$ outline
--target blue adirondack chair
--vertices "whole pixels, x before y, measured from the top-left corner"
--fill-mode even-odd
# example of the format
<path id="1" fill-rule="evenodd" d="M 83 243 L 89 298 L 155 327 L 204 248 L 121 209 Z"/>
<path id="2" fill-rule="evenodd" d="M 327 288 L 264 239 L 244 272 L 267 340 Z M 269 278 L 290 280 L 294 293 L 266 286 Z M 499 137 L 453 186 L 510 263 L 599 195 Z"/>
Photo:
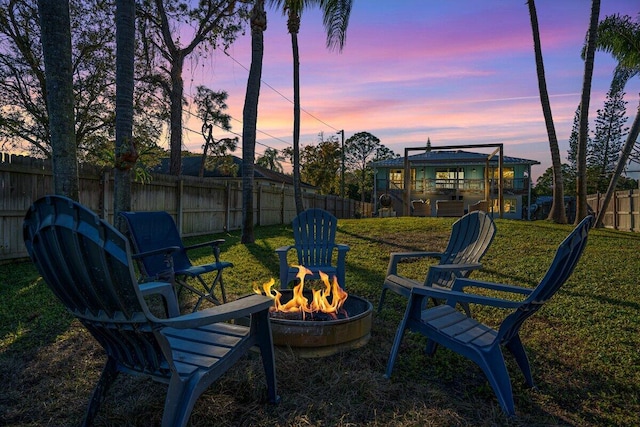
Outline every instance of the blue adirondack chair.
<path id="1" fill-rule="evenodd" d="M 545 302 L 549 300 L 571 275 L 581 256 L 586 245 L 588 232 L 593 223 L 593 216 L 587 216 L 559 246 L 550 267 L 536 288 L 528 288 L 473 280 L 464 278 L 456 279 L 451 290 L 444 290 L 419 286 L 412 288 L 408 307 L 396 334 L 385 373 L 388 379 L 391 375 L 402 339 L 407 329 L 421 334 L 427 337 L 427 353 L 432 354 L 437 343 L 468 358 L 478 364 L 486 375 L 504 412 L 510 416 L 515 415 L 514 403 L 510 379 L 501 348 L 503 345 L 511 352 L 523 374 L 528 386 L 535 388 L 527 355 L 519 335 L 519 330 L 524 321 L 538 310 Z M 513 310 L 504 318 L 497 330 L 490 327 L 466 315 L 455 308 L 457 303 L 479 304 Z M 463 291 L 468 287 L 490 289 L 527 297 L 519 301 L 471 294 Z M 425 298 L 446 299 L 446 304 L 423 310 Z"/>
<path id="2" fill-rule="evenodd" d="M 313 208 L 305 210 L 292 220 L 294 245 L 284 246 L 276 249 L 280 263 L 280 288 L 286 288 L 289 283 L 296 278 L 299 269 L 288 264 L 287 254 L 290 250 L 295 249 L 298 263 L 313 272 L 312 278 L 319 278 L 318 272 L 321 271 L 331 277 L 336 276 L 340 286 L 345 288 L 345 264 L 346 254 L 349 249 L 348 245 L 335 243 L 335 239 L 337 227 L 337 218 L 325 210 Z M 337 251 L 337 258 L 334 265 L 332 259 L 335 251 Z"/>
<path id="3" fill-rule="evenodd" d="M 193 309 L 196 311 L 205 299 L 217 305 L 221 303 L 220 299 L 214 294 L 215 287 L 220 287 L 222 303 L 227 303 L 222 274 L 223 269 L 234 265 L 230 262 L 220 260 L 220 245 L 224 242 L 223 238 L 186 247 L 183 243 L 173 218 L 166 212 L 162 211 L 152 212 L 121 212 L 120 214 L 126 221 L 128 227 L 130 239 L 136 252 L 141 253 L 157 252 L 149 256 L 139 257 L 140 268 L 146 280 L 154 280 L 159 279 L 173 281 L 180 287 L 187 289 L 199 297 Z M 187 251 L 204 247 L 211 247 L 215 261 L 211 263 L 194 266 L 188 256 Z M 213 279 L 209 285 L 201 276 L 206 273 L 214 273 Z M 196 288 L 187 281 L 194 277 L 203 289 Z M 167 257 L 166 253 L 156 253 L 163 248 L 171 252 L 171 257 Z"/>
<path id="4" fill-rule="evenodd" d="M 105 350 L 107 360 L 89 403 L 83 425 L 91 425 L 109 387 L 120 372 L 150 377 L 154 380 L 168 384 L 162 423 L 165 427 L 186 425 L 196 400 L 206 389 L 253 347 L 260 348 L 270 402 L 277 402 L 275 361 L 268 310 L 272 305 L 271 298 L 255 295 L 186 315 L 168 318 L 157 318 L 149 309 L 142 294 L 158 293 L 165 297 L 171 313 L 178 313 L 178 303 L 171 284 L 166 282 L 152 282 L 139 285 L 136 279 L 128 240 L 114 228 L 85 207 L 65 197 L 47 196 L 35 202 L 26 215 L 23 228 L 24 242 L 30 256 L 47 284 L 72 315 L 78 318 Z M 250 327 L 226 322 L 232 319 L 243 319 L 250 315 Z"/>
<path id="5" fill-rule="evenodd" d="M 408 298 L 414 286 L 420 285 L 442 289 L 450 289 L 455 278 L 468 277 L 471 272 L 482 267 L 480 261 L 488 249 L 496 233 L 496 227 L 490 216 L 482 211 L 475 211 L 463 216 L 453 224 L 448 244 L 444 252 L 394 252 L 390 254 L 390 259 L 378 306 L 378 312 L 381 312 L 385 300 L 387 289 Z M 405 259 L 419 259 L 422 258 L 439 258 L 439 263 L 429 268 L 424 281 L 421 283 L 398 274 L 398 263 Z"/>

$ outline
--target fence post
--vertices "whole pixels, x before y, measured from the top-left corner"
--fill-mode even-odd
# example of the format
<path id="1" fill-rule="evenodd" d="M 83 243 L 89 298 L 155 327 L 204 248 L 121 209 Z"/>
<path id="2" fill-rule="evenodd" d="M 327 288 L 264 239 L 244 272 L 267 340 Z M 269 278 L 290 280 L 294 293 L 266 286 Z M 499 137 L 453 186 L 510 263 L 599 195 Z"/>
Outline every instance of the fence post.
<path id="1" fill-rule="evenodd" d="M 637 229 L 636 218 L 635 213 L 637 209 L 636 203 L 634 203 L 638 198 L 639 197 L 635 197 L 635 190 L 629 190 L 630 204 L 630 213 L 629 211 L 630 219 L 630 231 L 634 231 L 633 232 L 637 231 Z"/>
<path id="2" fill-rule="evenodd" d="M 257 226 L 260 226 L 262 222 L 261 214 L 262 212 L 261 206 L 262 202 L 263 189 L 261 183 L 257 182 L 257 204 L 256 202 L 257 209 Z"/>
<path id="3" fill-rule="evenodd" d="M 231 216 L 231 212 L 228 211 L 231 209 L 231 203 L 230 198 L 231 190 L 230 186 L 229 181 L 225 181 L 224 186 L 224 226 L 225 230 L 229 230 L 229 219 Z"/>
<path id="4" fill-rule="evenodd" d="M 613 228 L 616 230 L 620 229 L 619 228 L 618 213 L 618 193 L 614 191 L 614 196 L 611 201 L 612 205 L 613 219 Z"/>
<path id="5" fill-rule="evenodd" d="M 282 183 L 281 190 L 281 200 L 280 207 L 281 205 L 280 213 L 281 217 L 280 218 L 280 224 L 284 225 L 285 211 L 285 185 L 286 184 Z"/>
<path id="6" fill-rule="evenodd" d="M 108 204 L 109 196 L 108 198 L 109 190 L 109 183 L 110 177 L 109 172 L 105 171 L 102 175 L 102 184 L 101 205 L 102 203 L 101 210 L 101 218 L 108 221 Z"/>
<path id="7" fill-rule="evenodd" d="M 182 206 L 183 198 L 183 194 L 184 182 L 182 179 L 178 179 L 176 187 L 176 192 L 177 192 L 176 196 L 177 200 L 176 212 L 177 226 L 181 236 L 183 232 L 183 204 Z"/>

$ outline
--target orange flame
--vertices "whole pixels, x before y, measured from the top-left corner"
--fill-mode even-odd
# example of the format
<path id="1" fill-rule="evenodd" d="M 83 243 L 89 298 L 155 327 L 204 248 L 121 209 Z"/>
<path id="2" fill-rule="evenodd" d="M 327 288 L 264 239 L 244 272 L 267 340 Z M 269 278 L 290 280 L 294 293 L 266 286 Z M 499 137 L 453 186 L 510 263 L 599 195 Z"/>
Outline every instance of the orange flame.
<path id="1" fill-rule="evenodd" d="M 320 278 L 324 285 L 324 289 L 312 290 L 312 300 L 310 303 L 308 298 L 304 296 L 304 279 L 306 275 L 310 275 L 313 273 L 303 266 L 297 266 L 298 270 L 297 278 L 301 281 L 294 287 L 292 298 L 287 302 L 282 305 L 281 298 L 282 294 L 273 288 L 275 281 L 273 278 L 269 281 L 263 284 L 261 290 L 258 285 L 254 285 L 254 291 L 258 294 L 264 294 L 270 297 L 274 300 L 274 306 L 269 310 L 273 312 L 292 313 L 301 313 L 303 318 L 308 314 L 320 312 L 327 314 L 333 318 L 336 318 L 348 296 L 348 295 L 339 285 L 334 275 L 332 282 L 329 281 L 329 276 L 323 272 L 319 272 Z"/>

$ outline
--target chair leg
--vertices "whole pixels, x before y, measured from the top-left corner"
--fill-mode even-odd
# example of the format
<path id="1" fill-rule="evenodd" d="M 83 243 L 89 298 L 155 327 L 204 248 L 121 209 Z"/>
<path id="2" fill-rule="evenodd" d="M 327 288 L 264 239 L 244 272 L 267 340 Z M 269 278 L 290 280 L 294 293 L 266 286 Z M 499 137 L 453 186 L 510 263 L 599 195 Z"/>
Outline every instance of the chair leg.
<path id="1" fill-rule="evenodd" d="M 536 387 L 533 380 L 531 371 L 530 366 L 527 355 L 523 345 L 519 337 L 519 335 L 515 335 L 508 343 L 507 341 L 506 347 L 513 355 L 525 378 L 527 385 L 532 388 Z"/>
<path id="2" fill-rule="evenodd" d="M 210 301 L 216 305 L 221 305 L 221 303 L 218 299 L 213 293 L 213 289 L 215 285 L 215 279 L 210 288 L 202 278 L 199 274 L 196 278 L 200 283 L 204 290 L 204 292 L 200 292 L 191 287 L 187 287 L 193 292 L 200 296 L 194 308 L 194 312 L 197 311 L 201 303 L 206 299 Z M 223 296 L 224 299 L 224 293 Z"/>
<path id="3" fill-rule="evenodd" d="M 223 304 L 227 302 L 226 293 L 223 282 L 222 271 L 221 269 L 217 274 L 216 278 L 214 281 L 214 285 L 212 285 L 212 290 L 215 285 L 216 281 L 218 282 L 220 288 Z"/>
<path id="4" fill-rule="evenodd" d="M 484 372 L 497 397 L 499 403 L 505 413 L 509 416 L 515 416 L 515 408 L 512 389 L 510 379 L 502 353 L 499 347 L 495 346 L 487 353 L 484 352 L 478 353 L 479 358 L 474 358 Z"/>
<path id="5" fill-rule="evenodd" d="M 85 426 L 93 425 L 93 421 L 98 411 L 100 406 L 104 399 L 109 388 L 119 373 L 115 359 L 109 357 L 103 369 L 99 380 L 94 390 L 86 412 L 84 420 L 82 425 Z"/>
<path id="6" fill-rule="evenodd" d="M 255 328 L 258 338 L 258 344 L 267 384 L 267 389 L 269 402 L 277 405 L 280 401 L 280 397 L 277 393 L 277 384 L 275 358 L 272 335 L 268 312 L 263 312 L 252 315 L 252 328 Z"/>
<path id="7" fill-rule="evenodd" d="M 437 342 L 431 339 L 428 339 L 426 344 L 425 347 L 425 353 L 430 356 L 432 356 L 436 353 L 438 346 Z"/>
<path id="8" fill-rule="evenodd" d="M 181 381 L 177 373 L 171 376 L 167 393 L 162 420 L 162 427 L 182 427 L 186 426 L 188 422 L 199 393 L 195 393 L 199 380 L 199 375 L 195 375 L 187 381 Z"/>
<path id="9" fill-rule="evenodd" d="M 398 327 L 394 340 L 392 347 L 387 365 L 386 371 L 384 376 L 388 379 L 391 377 L 392 372 L 398 353 L 400 345 L 405 333 L 409 316 L 411 312 L 411 298 L 406 309 L 402 320 Z"/>
<path id="10" fill-rule="evenodd" d="M 378 314 L 380 314 L 383 306 L 386 295 L 386 293 L 388 290 L 388 288 L 384 287 L 383 287 L 380 298 L 377 311 L 378 311 Z"/>

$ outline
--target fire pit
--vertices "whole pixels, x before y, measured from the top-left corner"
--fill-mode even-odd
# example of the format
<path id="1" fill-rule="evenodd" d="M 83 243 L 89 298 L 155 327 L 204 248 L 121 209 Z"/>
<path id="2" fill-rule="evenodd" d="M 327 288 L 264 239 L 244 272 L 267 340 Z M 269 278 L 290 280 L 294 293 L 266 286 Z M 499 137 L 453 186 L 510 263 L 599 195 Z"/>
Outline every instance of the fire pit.
<path id="1" fill-rule="evenodd" d="M 320 272 L 321 279 L 324 284 L 324 290 L 304 290 L 304 276 L 310 273 L 302 266 L 298 275 L 300 282 L 293 290 L 282 290 L 278 291 L 271 289 L 273 281 L 263 285 L 264 292 L 274 299 L 274 306 L 271 312 L 271 323 L 274 345 L 289 348 L 299 357 L 308 358 L 329 356 L 341 351 L 362 347 L 370 340 L 373 305 L 365 299 L 348 294 L 341 289 L 335 280 L 330 284 L 327 276 Z M 260 289 L 256 287 L 255 292 L 262 293 Z"/>

